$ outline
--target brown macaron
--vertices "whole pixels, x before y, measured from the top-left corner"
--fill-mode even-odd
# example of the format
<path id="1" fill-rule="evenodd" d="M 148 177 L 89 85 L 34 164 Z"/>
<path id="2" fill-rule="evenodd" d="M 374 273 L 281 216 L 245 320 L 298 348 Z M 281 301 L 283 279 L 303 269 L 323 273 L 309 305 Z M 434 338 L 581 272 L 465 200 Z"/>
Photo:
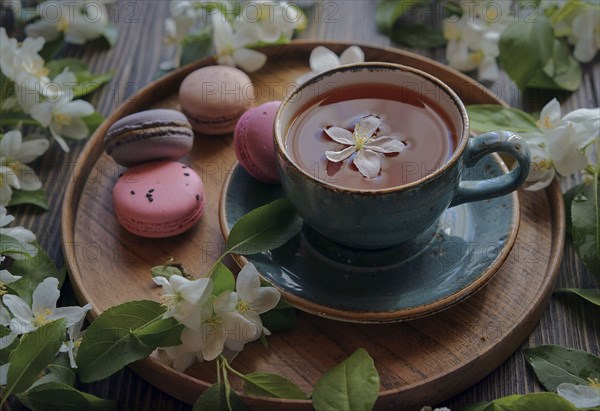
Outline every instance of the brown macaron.
<path id="1" fill-rule="evenodd" d="M 179 90 L 179 97 L 182 111 L 188 119 L 194 131 L 201 134 L 214 135 L 219 135 L 233 132 L 237 122 L 244 112 L 250 108 L 255 98 L 254 89 L 251 79 L 243 72 L 233 67 L 218 65 L 201 68 L 189 74 L 182 83 Z"/>

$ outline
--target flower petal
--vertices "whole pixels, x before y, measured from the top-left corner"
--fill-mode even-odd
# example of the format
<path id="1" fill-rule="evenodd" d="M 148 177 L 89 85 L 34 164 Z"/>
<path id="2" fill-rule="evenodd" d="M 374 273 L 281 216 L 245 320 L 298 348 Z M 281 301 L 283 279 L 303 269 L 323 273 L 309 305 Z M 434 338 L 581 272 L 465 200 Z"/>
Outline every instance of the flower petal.
<path id="1" fill-rule="evenodd" d="M 16 339 L 17 335 L 16 333 L 11 333 L 7 335 L 0 338 L 0 350 L 1 350 L 11 345 L 15 339 Z M 1 383 L 0 383 L 1 386 L 3 384 Z"/>
<path id="2" fill-rule="evenodd" d="M 578 148 L 582 149 L 598 138 L 600 134 L 600 108 L 595 108 L 593 109 L 577 109 L 567 114 L 562 118 L 561 123 L 568 122 L 572 122 L 574 128 L 576 133 L 575 137 Z"/>
<path id="3" fill-rule="evenodd" d="M 324 129 L 324 132 L 335 141 L 342 144 L 349 145 L 354 145 L 355 143 L 353 136 L 353 133 L 345 129 L 338 127 L 330 127 Z"/>
<path id="4" fill-rule="evenodd" d="M 257 291 L 254 299 L 250 302 L 251 307 L 256 313 L 261 314 L 272 309 L 277 305 L 279 301 L 281 296 L 280 292 L 276 289 L 272 287 L 260 287 Z"/>
<path id="5" fill-rule="evenodd" d="M 376 177 L 379 173 L 381 166 L 381 159 L 380 155 L 372 151 L 363 149 L 355 156 L 353 161 L 359 170 L 362 175 L 368 178 L 372 178 Z"/>
<path id="6" fill-rule="evenodd" d="M 382 121 L 377 117 L 372 115 L 368 115 L 360 119 L 358 123 L 355 126 L 354 130 L 354 134 L 355 138 L 359 136 L 368 139 L 366 140 L 370 139 L 380 126 Z"/>
<path id="7" fill-rule="evenodd" d="M 87 305 L 83 307 L 72 306 L 70 307 L 60 307 L 53 310 L 52 315 L 48 316 L 48 320 L 53 321 L 59 319 L 66 319 L 67 326 L 75 325 L 82 321 L 86 314 L 92 306 Z"/>
<path id="8" fill-rule="evenodd" d="M 561 126 L 549 131 L 545 134 L 545 138 L 548 152 L 552 159 L 557 172 L 564 176 L 567 176 L 583 169 L 588 164 L 586 156 L 580 151 L 574 139 L 575 135 L 575 129 L 571 123 L 567 123 L 567 125 Z"/>
<path id="9" fill-rule="evenodd" d="M 325 155 L 328 160 L 334 162 L 339 162 L 344 160 L 349 157 L 356 151 L 354 145 L 349 147 L 348 147 L 343 150 L 337 152 L 331 151 L 326 151 Z"/>
<path id="10" fill-rule="evenodd" d="M 541 111 L 540 116 L 541 128 L 545 130 L 549 130 L 553 129 L 558 126 L 561 119 L 561 109 L 560 104 L 556 98 L 553 98 L 550 102 L 545 105 Z"/>
<path id="11" fill-rule="evenodd" d="M 22 276 L 15 276 L 11 274 L 8 270 L 0 270 L 0 282 L 4 284 L 10 284 L 22 278 Z"/>
<path id="12" fill-rule="evenodd" d="M 381 153 L 391 153 L 402 152 L 406 147 L 406 145 L 400 141 L 392 137 L 384 136 L 370 140 L 368 145 L 363 148 L 376 152 Z"/>
<path id="13" fill-rule="evenodd" d="M 238 298 L 236 293 L 230 291 L 226 291 L 221 294 L 215 299 L 213 304 L 215 312 L 220 314 L 228 312 L 235 310 L 237 304 Z"/>
<path id="14" fill-rule="evenodd" d="M 365 61 L 365 57 L 364 53 L 360 47 L 355 45 L 347 48 L 340 56 L 340 63 L 343 65 L 356 63 L 360 63 Z"/>
<path id="15" fill-rule="evenodd" d="M 42 183 L 35 173 L 35 171 L 28 166 L 20 163 L 20 179 L 21 189 L 27 191 L 34 191 L 39 189 L 42 187 Z"/>
<path id="16" fill-rule="evenodd" d="M 215 359 L 221 354 L 223 350 L 226 337 L 224 330 L 221 328 L 216 328 L 208 336 L 204 347 L 202 353 L 204 360 L 210 361 Z"/>
<path id="17" fill-rule="evenodd" d="M 26 164 L 34 160 L 38 157 L 45 153 L 49 147 L 49 140 L 42 138 L 40 139 L 36 139 L 23 142 L 18 153 L 16 157 L 17 160 L 24 164 Z"/>
<path id="18" fill-rule="evenodd" d="M 6 385 L 7 383 L 7 376 L 8 370 L 10 366 L 10 363 L 5 363 L 7 364 L 0 365 L 0 385 Z"/>
<path id="19" fill-rule="evenodd" d="M 21 147 L 22 141 L 22 136 L 20 130 L 12 130 L 4 134 L 4 135 L 0 141 L 0 156 L 4 157 L 15 158 L 16 160 L 16 155 L 19 151 Z"/>
<path id="20" fill-rule="evenodd" d="M 11 294 L 3 295 L 3 303 L 10 311 L 15 319 L 19 320 L 19 322 L 27 323 L 31 322 L 33 318 L 33 314 L 31 309 L 27 303 L 19 297 Z"/>
<path id="21" fill-rule="evenodd" d="M 600 388 L 583 385 L 577 385 L 570 383 L 561 383 L 557 388 L 557 393 L 562 397 L 572 403 L 575 407 L 584 409 L 596 407 L 600 405 Z"/>
<path id="22" fill-rule="evenodd" d="M 32 297 L 32 310 L 34 314 L 42 311 L 49 308 L 52 312 L 56 308 L 56 304 L 60 295 L 58 288 L 59 280 L 53 277 L 47 278 L 38 285 L 34 291 Z"/>
<path id="23" fill-rule="evenodd" d="M 247 301 L 250 301 L 256 289 L 260 288 L 260 278 L 257 268 L 251 263 L 247 263 L 240 271 L 237 276 L 236 283 L 236 290 L 239 297 L 240 298 Z"/>
<path id="24" fill-rule="evenodd" d="M 311 69 L 313 72 L 318 73 L 340 66 L 340 60 L 336 54 L 332 51 L 323 46 L 319 46 L 312 50 L 309 60 Z"/>
<path id="25" fill-rule="evenodd" d="M 267 60 L 266 55 L 258 51 L 245 48 L 241 48 L 234 51 L 233 55 L 233 59 L 236 65 L 240 67 L 245 71 L 250 73 L 256 71 L 262 67 L 263 67 Z"/>
<path id="26" fill-rule="evenodd" d="M 227 312 L 222 315 L 225 325 L 224 333 L 227 339 L 230 339 L 236 341 L 247 342 L 252 341 L 260 337 L 261 333 L 261 329 L 253 322 L 238 312 Z"/>
<path id="27" fill-rule="evenodd" d="M 187 351 L 183 345 L 178 345 L 180 346 L 166 347 L 165 350 L 167 356 L 171 361 L 172 367 L 176 370 L 182 372 L 189 368 L 193 364 L 196 357 L 193 353 Z"/>
<path id="28" fill-rule="evenodd" d="M 198 352 L 203 350 L 207 341 L 207 335 L 202 331 L 206 331 L 204 329 L 201 331 L 191 329 L 186 327 L 182 332 L 181 336 L 182 348 L 189 352 Z M 204 327 L 208 329 L 212 327 Z"/>

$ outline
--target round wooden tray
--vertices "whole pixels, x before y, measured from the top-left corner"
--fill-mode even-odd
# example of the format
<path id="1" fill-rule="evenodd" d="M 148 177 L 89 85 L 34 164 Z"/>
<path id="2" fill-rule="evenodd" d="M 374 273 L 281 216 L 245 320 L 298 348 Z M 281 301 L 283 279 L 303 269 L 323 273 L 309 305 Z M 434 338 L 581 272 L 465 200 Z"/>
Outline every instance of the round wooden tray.
<path id="1" fill-rule="evenodd" d="M 233 365 L 243 373 L 259 371 L 279 373 L 294 381 L 307 392 L 325 371 L 344 359 L 359 347 L 365 348 L 373 358 L 381 378 L 381 393 L 376 404 L 378 408 L 410 409 L 439 402 L 467 388 L 488 374 L 518 348 L 537 323 L 549 299 L 556 277 L 564 242 L 564 209 L 560 190 L 556 182 L 542 192 L 519 192 L 521 221 L 516 243 L 502 267 L 488 285 L 466 301 L 430 317 L 397 324 L 365 325 L 338 322 L 298 312 L 297 326 L 293 330 L 275 333 L 269 337 L 269 350 L 257 342 L 247 345 Z M 208 200 L 206 211 L 201 223 L 186 233 L 170 239 L 145 239 L 134 236 L 121 229 L 112 213 L 111 189 L 121 169 L 103 152 L 102 137 L 114 121 L 130 113 L 154 107 L 178 108 L 177 90 L 183 78 L 196 68 L 215 63 L 211 58 L 179 69 L 149 85 L 120 107 L 98 128 L 81 154 L 66 191 L 62 219 L 63 245 L 71 279 L 80 303 L 91 303 L 90 320 L 107 308 L 131 300 L 158 299 L 161 290 L 151 282 L 150 269 L 172 256 L 194 274 L 201 276 L 221 253 L 224 247 L 219 225 L 218 211 L 220 190 L 235 160 L 231 136 L 217 137 L 197 136 L 192 155 L 182 160 L 194 166 L 204 180 Z M 308 71 L 308 56 L 317 43 L 295 42 L 289 45 L 263 48 L 269 58 L 266 66 L 251 76 L 257 91 L 257 104 L 280 98 L 293 87 L 295 78 Z M 138 374 L 160 389 L 188 403 L 193 403 L 203 390 L 216 381 L 214 363 L 197 363 L 185 373 L 176 372 L 158 355 L 131 365 Z M 471 79 L 436 62 L 405 51 L 363 46 L 367 61 L 387 61 L 413 66 L 428 72 L 449 84 L 466 103 L 504 103 L 485 88 Z M 256 409 L 312 410 L 309 400 L 283 400 L 242 396 L 248 405 Z M 350 44 L 320 42 L 339 54 Z M 240 389 L 239 381 L 232 380 L 234 387 Z"/>

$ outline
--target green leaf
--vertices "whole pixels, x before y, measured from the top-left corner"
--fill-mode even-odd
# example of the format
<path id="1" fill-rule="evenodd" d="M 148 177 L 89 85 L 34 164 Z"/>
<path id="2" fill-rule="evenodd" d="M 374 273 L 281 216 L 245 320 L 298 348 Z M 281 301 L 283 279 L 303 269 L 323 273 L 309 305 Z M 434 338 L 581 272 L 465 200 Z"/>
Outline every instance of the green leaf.
<path id="1" fill-rule="evenodd" d="M 574 198 L 571 206 L 572 226 L 572 234 L 573 244 L 579 257 L 583 262 L 589 272 L 595 275 L 596 279 L 600 282 L 600 182 L 596 175 L 593 182 L 585 184 Z"/>
<path id="2" fill-rule="evenodd" d="M 13 190 L 11 199 L 8 206 L 14 206 L 26 204 L 30 204 L 35 205 L 45 210 L 49 209 L 46 192 L 42 188 L 33 191 L 19 190 Z"/>
<path id="3" fill-rule="evenodd" d="M 572 233 L 572 223 L 571 210 L 572 204 L 574 199 L 582 188 L 583 188 L 584 184 L 582 184 L 572 187 L 564 193 L 563 197 L 564 201 L 566 222 L 566 231 L 570 236 Z"/>
<path id="4" fill-rule="evenodd" d="M 544 392 L 542 393 L 534 393 L 523 395 L 513 395 L 505 397 L 486 403 L 480 403 L 464 407 L 461 411 L 520 411 L 541 410 L 548 411 L 552 410 L 569 411 L 576 411 L 577 409 L 572 403 L 555 393 L 550 393 Z"/>
<path id="5" fill-rule="evenodd" d="M 499 130 L 505 130 L 517 132 L 526 132 L 539 131 L 534 118 L 524 111 L 514 108 L 509 108 L 498 105 L 488 104 L 480 104 L 476 105 L 466 105 L 471 130 L 482 133 Z"/>
<path id="6" fill-rule="evenodd" d="M 336 410 L 371 411 L 378 396 L 380 381 L 372 359 L 365 350 L 361 348 L 356 351 L 347 359 L 327 372 L 317 381 L 312 394 L 313 406 L 317 411 Z"/>
<path id="7" fill-rule="evenodd" d="M 19 339 L 17 337 L 10 345 L 0 350 L 0 365 L 3 365 L 9 362 L 9 358 L 12 353 L 19 343 Z M 0 325 L 0 339 L 3 339 L 11 333 L 10 329 L 4 326 Z M 0 306 L 2 310 L 6 308 Z"/>
<path id="8" fill-rule="evenodd" d="M 176 275 L 183 276 L 183 275 L 182 271 L 178 268 L 174 266 L 168 264 L 166 265 L 156 266 L 152 268 L 151 269 L 151 273 L 153 277 L 156 277 L 161 276 L 167 279 L 169 279 L 171 276 Z"/>
<path id="9" fill-rule="evenodd" d="M 389 37 L 395 42 L 409 47 L 422 48 L 435 48 L 444 46 L 446 44 L 446 40 L 440 28 L 429 25 L 419 24 L 414 24 L 410 25 L 404 25 L 393 29 Z"/>
<path id="10" fill-rule="evenodd" d="M 67 353 L 59 353 L 51 363 L 47 367 L 47 374 L 36 381 L 32 386 L 33 387 L 51 382 L 65 384 L 69 386 L 74 386 L 76 381 L 76 371 L 71 366 L 69 357 Z"/>
<path id="11" fill-rule="evenodd" d="M 553 55 L 538 73 L 531 78 L 528 84 L 528 87 L 544 89 L 576 91 L 580 86 L 582 79 L 582 73 L 580 64 L 571 55 L 565 42 L 555 38 L 554 42 Z"/>
<path id="12" fill-rule="evenodd" d="M 9 254 L 17 254 L 26 256 L 30 258 L 30 255 L 24 248 L 20 241 L 8 235 L 0 234 L 0 254 L 4 255 Z"/>
<path id="13" fill-rule="evenodd" d="M 77 84 L 73 87 L 74 99 L 91 93 L 110 80 L 114 74 L 113 71 L 101 74 L 93 74 L 90 72 L 86 63 L 79 59 L 73 58 L 65 58 L 51 61 L 46 65 L 50 72 L 49 76 L 54 77 L 67 69 L 75 74 Z"/>
<path id="14" fill-rule="evenodd" d="M 21 260 L 16 260 L 11 264 L 10 269 L 11 274 L 22 276 L 22 278 L 10 284 L 9 287 L 20 297 L 30 305 L 32 301 L 32 295 L 37 286 L 45 279 L 51 277 L 57 278 L 60 285 L 64 282 L 66 271 L 65 269 L 58 270 L 54 264 L 54 262 L 44 250 L 39 245 L 34 243 L 37 250 L 36 256 Z"/>
<path id="15" fill-rule="evenodd" d="M 248 408 L 233 390 L 229 390 L 229 402 L 232 408 L 229 408 L 226 398 L 226 389 L 225 385 L 221 383 L 218 383 L 213 385 L 202 394 L 194 405 L 193 407 L 193 411 L 244 411 L 249 410 Z"/>
<path id="16" fill-rule="evenodd" d="M 566 288 L 564 289 L 558 289 L 554 291 L 557 293 L 572 293 L 577 295 L 595 305 L 600 307 L 600 289 L 593 289 L 571 288 Z"/>
<path id="17" fill-rule="evenodd" d="M 4 393 L 6 397 L 13 393 L 19 393 L 27 390 L 39 376 L 40 372 L 51 362 L 58 352 L 61 345 L 65 338 L 66 332 L 66 319 L 59 319 L 59 320 L 49 323 L 22 337 L 19 344 L 10 357 L 10 366 L 8 370 L 6 391 Z"/>
<path id="18" fill-rule="evenodd" d="M 405 0 L 401 1 L 393 0 L 379 0 L 376 5 L 376 14 L 375 18 L 378 29 L 383 32 L 389 32 L 399 18 L 416 5 L 428 3 L 430 0 Z"/>
<path id="19" fill-rule="evenodd" d="M 106 400 L 80 391 L 66 384 L 58 382 L 48 382 L 33 387 L 26 392 L 18 395 L 18 399 L 29 408 L 36 410 L 93 410 L 97 411 L 104 410 L 109 411 L 114 409 L 115 405 L 115 401 Z"/>
<path id="20" fill-rule="evenodd" d="M 131 363 L 147 357 L 157 346 L 144 344 L 141 339 L 135 334 L 153 322 L 158 320 L 166 310 L 157 302 L 143 300 L 125 303 L 111 308 L 103 312 L 87 329 L 78 351 L 77 361 L 79 378 L 84 382 L 91 382 L 106 378 Z"/>
<path id="21" fill-rule="evenodd" d="M 100 125 L 104 120 L 104 116 L 100 113 L 96 111 L 92 114 L 88 116 L 84 117 L 81 118 L 89 129 L 91 135 Z"/>
<path id="22" fill-rule="evenodd" d="M 526 21 L 522 19 L 509 25 L 501 34 L 499 45 L 500 51 L 499 59 L 500 63 L 509 76 L 517 85 L 522 91 L 528 86 L 531 80 L 543 69 L 546 64 L 553 56 L 554 38 L 554 34 L 553 29 L 548 19 L 542 16 L 536 16 L 535 21 Z"/>
<path id="23" fill-rule="evenodd" d="M 296 324 L 296 310 L 286 301 L 281 297 L 278 303 L 273 309 L 260 315 L 264 327 L 273 332 L 286 330 L 294 328 Z"/>
<path id="24" fill-rule="evenodd" d="M 248 395 L 263 397 L 269 397 L 289 399 L 307 399 L 306 393 L 305 393 L 293 382 L 281 376 L 274 374 L 258 372 L 244 375 L 244 390 Z"/>
<path id="25" fill-rule="evenodd" d="M 253 210 L 239 219 L 232 228 L 227 243 L 228 250 L 234 253 L 244 255 L 260 253 L 276 248 L 282 245 L 299 232 L 302 226 L 302 220 L 295 210 L 291 203 L 286 199 L 280 199 Z"/>
<path id="26" fill-rule="evenodd" d="M 556 391 L 556 387 L 561 383 L 565 382 L 582 385 L 588 385 L 587 378 L 600 378 L 600 358 L 587 352 L 563 347 L 555 345 L 542 345 L 537 347 L 525 348 L 524 351 L 525 357 L 532 367 L 540 383 L 549 391 Z"/>
<path id="27" fill-rule="evenodd" d="M 165 319 L 161 319 L 150 324 L 134 332 L 134 335 L 141 340 L 144 344 L 155 347 L 167 347 L 179 345 L 181 344 L 180 336 L 184 328 L 185 327 L 173 318 L 167 318 Z"/>
<path id="28" fill-rule="evenodd" d="M 219 262 L 216 266 L 211 275 L 213 282 L 213 295 L 218 296 L 225 291 L 233 291 L 235 288 L 235 279 L 233 274 L 223 263 Z"/>
<path id="29" fill-rule="evenodd" d="M 45 43 L 43 48 L 38 54 L 47 62 L 51 60 L 56 53 L 63 47 L 64 43 L 62 32 L 56 39 Z"/>
<path id="30" fill-rule="evenodd" d="M 212 31 L 210 27 L 206 27 L 196 33 L 188 36 L 182 41 L 182 52 L 180 62 L 182 66 L 201 59 L 207 57 L 212 54 L 213 48 L 212 35 Z"/>

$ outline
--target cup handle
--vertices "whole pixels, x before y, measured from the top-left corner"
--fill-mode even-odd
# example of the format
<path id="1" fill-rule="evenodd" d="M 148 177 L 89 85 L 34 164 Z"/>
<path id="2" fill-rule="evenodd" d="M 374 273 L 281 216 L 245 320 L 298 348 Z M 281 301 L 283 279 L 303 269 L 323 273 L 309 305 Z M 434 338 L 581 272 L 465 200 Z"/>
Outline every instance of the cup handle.
<path id="1" fill-rule="evenodd" d="M 515 133 L 503 130 L 490 132 L 470 138 L 466 151 L 463 164 L 467 168 L 473 167 L 485 156 L 495 152 L 507 154 L 516 160 L 516 167 L 507 174 L 495 178 L 476 181 L 461 181 L 457 191 L 449 207 L 455 206 L 464 203 L 482 200 L 505 195 L 515 190 L 525 182 L 530 170 L 530 153 L 527 143 Z"/>

